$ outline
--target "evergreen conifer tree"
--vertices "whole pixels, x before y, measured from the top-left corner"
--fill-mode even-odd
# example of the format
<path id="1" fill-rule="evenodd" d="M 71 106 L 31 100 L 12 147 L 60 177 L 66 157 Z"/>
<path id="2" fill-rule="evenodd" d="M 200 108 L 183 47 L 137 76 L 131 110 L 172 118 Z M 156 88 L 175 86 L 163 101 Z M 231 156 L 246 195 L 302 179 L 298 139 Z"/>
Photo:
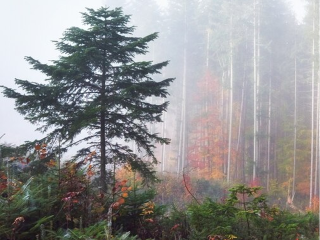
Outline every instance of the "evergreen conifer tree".
<path id="1" fill-rule="evenodd" d="M 134 61 L 135 55 L 146 54 L 149 43 L 157 38 L 157 32 L 144 37 L 132 37 L 133 27 L 128 26 L 130 16 L 123 14 L 121 7 L 113 10 L 103 7 L 97 10 L 87 9 L 87 13 L 82 13 L 84 24 L 88 27 L 85 29 L 74 27 L 67 30 L 61 40 L 56 42 L 57 49 L 61 52 L 61 56 L 50 64 L 45 64 L 31 57 L 25 57 L 33 68 L 45 74 L 47 78 L 45 83 L 37 83 L 18 79 L 14 80 L 23 93 L 2 85 L 3 92 L 6 97 L 15 99 L 16 109 L 32 123 L 40 125 L 39 130 L 49 133 L 51 137 L 59 135 L 68 147 L 84 141 L 88 143 L 88 147 L 81 152 L 86 153 L 97 149 L 100 157 L 100 178 L 102 190 L 107 191 L 107 176 L 106 165 L 116 163 L 127 163 L 131 165 L 132 169 L 140 171 L 144 177 L 152 176 L 152 164 L 143 161 L 143 157 L 150 157 L 156 162 L 153 150 L 156 142 L 167 144 L 169 140 L 149 132 L 146 124 L 152 122 L 160 122 L 162 113 L 167 109 L 168 102 L 160 104 L 152 104 L 145 102 L 146 98 L 152 96 L 166 98 L 168 94 L 167 88 L 174 79 L 170 78 L 160 81 L 155 81 L 152 75 L 160 73 L 161 69 L 167 65 L 168 61 L 155 64 L 147 61 L 139 62 Z M 134 141 L 142 154 L 136 155 L 129 146 L 128 141 Z M 85 135 L 80 133 L 87 131 Z"/>

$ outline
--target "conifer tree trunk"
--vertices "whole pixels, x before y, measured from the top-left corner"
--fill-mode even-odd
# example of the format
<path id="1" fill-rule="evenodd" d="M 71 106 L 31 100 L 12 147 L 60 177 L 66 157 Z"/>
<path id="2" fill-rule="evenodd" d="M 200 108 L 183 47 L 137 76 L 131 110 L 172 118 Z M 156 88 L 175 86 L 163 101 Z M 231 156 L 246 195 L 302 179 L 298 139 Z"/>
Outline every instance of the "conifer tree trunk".
<path id="1" fill-rule="evenodd" d="M 243 158 L 242 160 L 239 153 L 243 151 L 240 150 L 240 146 L 242 139 L 242 133 L 243 117 L 244 107 L 245 89 L 246 86 L 245 81 L 245 71 L 244 69 L 243 87 L 242 85 L 241 97 L 240 116 L 238 129 L 237 144 L 236 150 L 237 152 L 237 157 L 240 159 L 236 159 L 240 162 L 236 165 L 240 167 L 238 168 L 237 166 L 237 174 L 238 174 L 237 178 L 239 179 L 243 179 L 243 176 L 241 176 L 243 171 L 242 172 L 242 167 L 245 167 L 240 165 L 243 163 Z"/>
<path id="2" fill-rule="evenodd" d="M 256 74 L 257 74 L 256 79 L 257 82 L 256 87 L 256 108 L 257 106 L 256 115 L 257 113 L 256 120 L 257 121 L 256 126 L 257 127 L 256 132 L 257 136 L 256 137 L 257 144 L 256 149 L 256 168 L 262 167 L 260 154 L 261 152 L 261 146 L 262 146 L 260 137 L 261 127 L 262 122 L 261 121 L 261 104 L 260 97 L 261 99 L 260 92 L 260 10 L 261 4 L 260 0 L 257 0 L 257 33 L 256 31 L 257 36 L 257 40 L 256 45 L 257 43 L 256 49 L 257 47 L 257 52 L 256 69 L 257 67 Z"/>
<path id="3" fill-rule="evenodd" d="M 106 135 L 105 127 L 106 123 L 105 121 L 106 117 L 105 112 L 105 99 L 106 79 L 106 66 L 105 59 L 103 63 L 102 70 L 102 77 L 101 82 L 102 80 L 101 89 L 101 102 L 100 123 L 100 133 L 101 131 L 100 138 L 100 149 L 101 153 L 100 172 L 100 178 L 101 190 L 104 192 L 108 191 L 107 190 L 106 177 Z M 106 58 L 106 50 L 104 50 L 104 59 Z"/>
<path id="4" fill-rule="evenodd" d="M 315 46 L 314 57 L 315 65 L 314 69 L 315 73 L 315 83 L 317 86 L 316 108 L 316 133 L 315 154 L 315 167 L 314 172 L 315 170 L 314 177 L 314 188 L 313 192 L 314 196 L 317 196 L 318 188 L 318 175 L 319 154 L 320 149 L 319 148 L 319 136 L 320 138 L 319 128 L 320 122 L 319 118 L 320 100 L 320 92 L 319 71 L 319 1 L 315 1 L 314 15 L 314 19 L 315 25 L 314 23 Z"/>
<path id="5" fill-rule="evenodd" d="M 231 158 L 232 135 L 233 115 L 233 68 L 233 28 L 233 17 L 231 12 L 230 27 L 230 74 L 230 79 L 229 98 L 229 121 L 228 140 L 228 150 L 227 169 L 227 183 L 231 182 L 230 181 Z"/>
<path id="6" fill-rule="evenodd" d="M 254 0 L 254 24 L 253 45 L 254 51 L 253 62 L 254 60 L 253 67 L 253 85 L 254 83 L 253 92 L 253 102 L 254 100 L 253 107 L 253 113 L 254 117 L 253 122 L 254 120 L 253 133 L 253 171 L 252 178 L 255 179 L 256 177 L 257 154 L 257 9 L 256 11 L 257 5 L 257 1 L 259 0 Z"/>
<path id="7" fill-rule="evenodd" d="M 205 157 L 205 163 L 208 163 L 208 167 L 210 168 L 210 172 L 212 170 L 211 167 L 212 165 L 208 156 L 209 154 L 209 133 L 208 135 L 209 128 L 209 124 L 207 120 L 204 127 L 205 139 L 205 146 L 206 150 Z M 208 74 L 209 70 L 209 58 L 210 40 L 210 32 L 208 29 L 207 34 L 207 40 L 206 59 L 206 74 Z M 208 96 L 209 96 L 208 92 L 206 92 L 205 105 L 205 115 L 207 118 L 208 114 Z M 206 76 L 205 81 L 206 87 L 206 91 L 208 91 L 208 84 L 209 86 L 208 80 L 209 82 L 208 76 Z"/>
<path id="8" fill-rule="evenodd" d="M 315 29 L 316 21 L 315 23 L 316 17 L 315 15 L 316 11 L 316 0 L 313 3 L 313 30 L 312 51 L 312 69 L 311 90 L 312 94 L 311 99 L 311 142 L 310 171 L 310 180 L 309 201 L 309 207 L 313 206 L 312 205 L 313 193 L 313 185 L 314 165 L 314 116 L 315 88 L 315 76 L 316 72 L 315 65 L 315 54 L 316 34 Z"/>
<path id="9" fill-rule="evenodd" d="M 183 43 L 184 47 L 183 52 L 183 67 L 182 88 L 182 105 L 180 119 L 180 126 L 179 147 L 178 168 L 178 174 L 182 172 L 185 166 L 185 157 L 186 145 L 185 147 L 186 141 L 186 80 L 187 74 L 186 76 L 187 66 L 187 1 L 185 0 L 184 3 L 184 39 Z"/>
<path id="10" fill-rule="evenodd" d="M 318 168 L 319 150 L 319 100 L 320 102 L 319 96 L 319 92 L 320 86 L 318 81 L 317 83 L 317 88 L 316 107 L 316 120 L 315 122 L 316 126 L 315 133 L 316 131 L 315 142 L 315 156 L 314 177 L 314 188 L 313 192 L 314 196 L 317 196 L 318 188 Z"/>
<path id="11" fill-rule="evenodd" d="M 165 171 L 166 165 L 166 145 L 164 144 L 162 145 L 161 160 L 161 172 L 163 173 Z M 166 132 L 167 128 L 166 130 L 167 125 L 165 124 L 167 124 L 166 120 L 167 122 L 166 116 L 167 116 L 166 112 L 163 112 L 163 116 L 162 129 L 162 138 L 166 138 Z M 165 101 L 165 99 L 163 99 L 163 104 Z"/>
<path id="12" fill-rule="evenodd" d="M 223 163 L 222 170 L 225 175 L 227 171 L 225 160 L 225 121 L 225 94 L 224 90 L 225 78 L 225 72 L 223 71 L 222 75 L 221 94 L 221 102 L 220 117 L 221 125 L 220 136 L 220 140 L 222 143 L 222 145 L 220 149 L 221 151 L 221 157 L 223 161 Z M 224 67 L 222 66 L 221 66 L 222 68 Z"/>
<path id="13" fill-rule="evenodd" d="M 296 152 L 297 134 L 297 68 L 296 49 L 296 43 L 295 46 L 295 50 L 294 69 L 294 133 L 293 160 L 293 166 L 292 187 L 292 191 L 291 202 L 293 202 L 295 194 L 296 175 Z"/>
<path id="14" fill-rule="evenodd" d="M 271 148 L 271 114 L 272 100 L 271 95 L 272 97 L 272 87 L 271 76 L 272 72 L 271 63 L 271 58 L 270 56 L 269 71 L 269 83 L 268 108 L 268 132 L 267 137 L 268 135 L 267 152 L 267 191 L 269 191 L 270 187 L 270 166 Z"/>
<path id="15" fill-rule="evenodd" d="M 246 152 L 245 150 L 246 146 L 246 139 L 245 135 L 246 125 L 247 118 L 246 120 L 247 112 L 247 87 L 248 83 L 247 76 L 247 67 L 246 63 L 244 63 L 243 68 L 243 85 L 241 101 L 241 108 L 240 113 L 239 128 L 238 141 L 237 152 L 240 160 L 238 173 L 239 172 L 242 183 L 246 183 L 246 156 L 245 158 Z M 246 44 L 245 47 L 245 53 L 249 52 L 248 51 L 248 44 Z M 246 27 L 245 35 L 245 39 L 247 39 L 248 30 Z"/>

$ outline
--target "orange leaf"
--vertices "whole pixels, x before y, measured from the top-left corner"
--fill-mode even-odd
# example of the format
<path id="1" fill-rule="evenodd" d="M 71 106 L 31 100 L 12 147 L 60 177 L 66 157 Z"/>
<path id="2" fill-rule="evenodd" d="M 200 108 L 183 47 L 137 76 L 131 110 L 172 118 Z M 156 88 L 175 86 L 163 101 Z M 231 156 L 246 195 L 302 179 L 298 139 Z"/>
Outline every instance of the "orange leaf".
<path id="1" fill-rule="evenodd" d="M 122 187 L 121 190 L 123 192 L 127 191 L 128 189 L 128 187 Z"/>
<path id="2" fill-rule="evenodd" d="M 123 198 L 119 198 L 117 202 L 120 204 L 120 205 L 125 203 L 125 199 Z"/>
<path id="3" fill-rule="evenodd" d="M 88 171 L 87 172 L 88 177 L 90 177 L 94 176 L 94 172 L 90 170 Z"/>
<path id="4" fill-rule="evenodd" d="M 112 208 L 116 209 L 119 208 L 120 204 L 119 202 L 114 202 L 116 203 L 112 204 Z"/>
<path id="5" fill-rule="evenodd" d="M 1 175 L 1 177 L 0 178 L 6 180 L 7 179 L 6 175 Z"/>
<path id="6" fill-rule="evenodd" d="M 127 180 L 123 180 L 120 184 L 123 186 L 124 185 L 127 183 Z"/>
<path id="7" fill-rule="evenodd" d="M 127 198 L 128 197 L 128 193 L 126 192 L 125 191 L 122 195 L 123 198 Z"/>

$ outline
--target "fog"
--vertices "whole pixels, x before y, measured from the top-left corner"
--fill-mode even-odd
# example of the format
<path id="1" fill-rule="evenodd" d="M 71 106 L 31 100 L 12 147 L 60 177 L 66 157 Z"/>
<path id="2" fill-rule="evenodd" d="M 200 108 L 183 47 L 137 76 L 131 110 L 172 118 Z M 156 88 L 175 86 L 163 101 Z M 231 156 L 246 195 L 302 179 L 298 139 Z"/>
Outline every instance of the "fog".
<path id="1" fill-rule="evenodd" d="M 2 2 L 1 25 L 2 30 L 1 47 L 1 84 L 15 89 L 14 78 L 25 79 L 30 81 L 41 82 L 46 77 L 31 69 L 23 57 L 30 56 L 43 62 L 57 59 L 59 54 L 51 40 L 58 40 L 66 29 L 73 26 L 82 26 L 80 11 L 84 12 L 86 7 L 96 9 L 102 6 L 118 6 L 124 4 L 124 12 L 132 15 L 132 24 L 136 26 L 136 34 L 141 37 L 156 31 L 161 35 L 150 47 L 150 52 L 143 59 L 158 61 L 170 60 L 170 65 L 162 72 L 162 77 L 176 77 L 175 81 L 170 88 L 170 106 L 165 116 L 165 124 L 152 127 L 164 136 L 171 138 L 171 144 L 165 147 L 159 146 L 157 154 L 163 164 L 158 168 L 164 171 L 180 171 L 194 160 L 194 167 L 210 169 L 209 175 L 228 180 L 261 177 L 263 184 L 269 187 L 269 180 L 283 174 L 290 175 L 293 169 L 283 170 L 292 163 L 293 150 L 289 152 L 281 150 L 297 147 L 297 135 L 304 141 L 311 141 L 315 152 L 318 141 L 319 132 L 311 136 L 311 132 L 318 131 L 318 115 L 311 110 L 320 111 L 316 101 L 317 77 L 315 73 L 319 64 L 314 60 L 319 51 L 316 40 L 311 37 L 314 30 L 310 13 L 311 6 L 303 1 L 264 1 L 256 8 L 249 4 L 238 1 L 233 7 L 224 1 L 157 1 L 116 1 L 94 0 L 90 1 L 68 0 L 51 1 L 32 0 L 24 1 L 13 0 Z M 1 103 L 0 136 L 5 133 L 0 142 L 18 145 L 25 141 L 44 137 L 14 109 L 14 101 L 0 96 Z M 305 153 L 299 153 L 306 163 L 310 154 L 310 150 Z M 278 160 L 283 162 L 281 166 L 276 165 Z M 304 142 L 301 150 L 309 144 Z M 310 124 L 311 115 L 315 121 Z M 294 88 L 294 80 L 299 89 Z M 279 176 L 279 181 L 286 181 Z"/>
<path id="2" fill-rule="evenodd" d="M 1 54 L 1 74 L 0 72 L 1 85 L 15 87 L 14 82 L 15 78 L 33 81 L 42 81 L 44 76 L 37 72 L 30 69 L 30 65 L 24 60 L 24 56 L 31 56 L 44 62 L 51 60 L 56 59 L 59 53 L 56 50 L 52 40 L 58 40 L 66 29 L 72 26 L 82 26 L 81 17 L 79 13 L 84 11 L 86 7 L 97 8 L 104 4 L 102 0 L 91 1 L 89 6 L 87 1 L 76 0 L 66 1 L 48 1 L 34 0 L 28 1 L 14 0 L 12 1 L 4 1 L 1 5 L 1 21 L 0 25 L 3 32 L 0 41 L 2 47 Z M 6 133 L 0 141 L 12 144 L 21 144 L 25 141 L 37 138 L 41 138 L 42 134 L 35 132 L 36 127 L 25 121 L 21 115 L 14 110 L 14 101 L 6 98 L 1 94 L 0 98 L 1 104 L 1 118 L 0 122 L 1 130 L 1 134 Z"/>
<path id="3" fill-rule="evenodd" d="M 84 12 L 86 7 L 93 8 L 98 8 L 102 6 L 108 6 L 108 1 L 104 0 L 94 0 L 90 1 L 80 0 L 64 0 L 52 1 L 30 0 L 26 1 L 18 0 L 2 1 L 1 8 L 0 24 L 2 31 L 2 36 L 0 42 L 2 47 L 1 54 L 1 70 L 0 74 L 1 84 L 10 87 L 14 87 L 14 80 L 15 78 L 33 81 L 42 81 L 44 76 L 39 73 L 30 69 L 29 65 L 24 59 L 25 56 L 31 56 L 44 62 L 58 58 L 58 54 L 52 40 L 58 40 L 66 29 L 72 26 L 80 26 L 82 25 L 80 12 Z M 24 120 L 22 116 L 14 110 L 14 100 L 5 98 L 1 93 L 0 98 L 1 104 L 0 135 L 6 134 L 0 141 L 17 145 L 21 144 L 25 141 L 42 137 L 42 134 L 35 131 L 36 127 Z M 300 20 L 303 13 L 302 1 L 292 0 L 292 4 L 297 13 Z M 167 2 L 164 0 L 159 0 L 160 5 L 166 6 Z M 111 1 L 113 5 L 117 5 Z"/>

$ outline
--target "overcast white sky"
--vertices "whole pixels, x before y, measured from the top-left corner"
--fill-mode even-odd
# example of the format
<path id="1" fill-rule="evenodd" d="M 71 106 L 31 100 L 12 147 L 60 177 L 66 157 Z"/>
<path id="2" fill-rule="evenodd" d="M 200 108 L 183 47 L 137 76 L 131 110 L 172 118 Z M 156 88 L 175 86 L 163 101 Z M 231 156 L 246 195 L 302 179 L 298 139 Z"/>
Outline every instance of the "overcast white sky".
<path id="1" fill-rule="evenodd" d="M 72 26 L 81 26 L 81 17 L 79 13 L 85 11 L 85 7 L 94 8 L 98 8 L 106 4 L 108 0 L 22 0 L 8 0 L 0 2 L 0 28 L 2 33 L 0 40 L 1 53 L 0 64 L 0 85 L 15 87 L 14 82 L 14 78 L 25 79 L 31 81 L 41 81 L 44 77 L 35 71 L 30 70 L 30 66 L 24 60 L 24 56 L 30 56 L 43 62 L 57 58 L 58 54 L 51 40 L 58 40 L 66 29 Z M 5 134 L 0 141 L 0 143 L 5 143 L 21 144 L 25 141 L 43 137 L 40 133 L 34 131 L 36 127 L 24 120 L 23 117 L 14 110 L 14 101 L 3 97 L 0 92 L 0 137 Z M 290 0 L 294 9 L 298 11 L 301 17 L 303 13 L 302 0 Z M 157 0 L 161 2 L 166 2 L 166 0 Z"/>

